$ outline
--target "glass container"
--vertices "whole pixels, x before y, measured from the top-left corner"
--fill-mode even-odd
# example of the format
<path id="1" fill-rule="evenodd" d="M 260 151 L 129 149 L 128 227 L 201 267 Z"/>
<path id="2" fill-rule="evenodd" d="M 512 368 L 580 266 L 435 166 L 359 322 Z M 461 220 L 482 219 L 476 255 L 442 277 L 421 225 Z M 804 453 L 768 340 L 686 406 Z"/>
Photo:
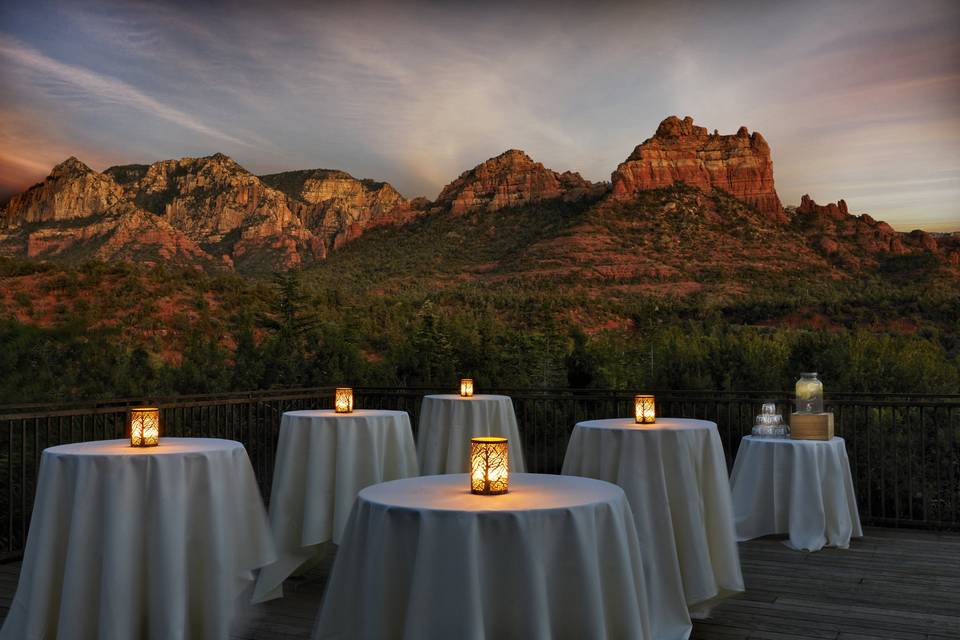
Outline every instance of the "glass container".
<path id="1" fill-rule="evenodd" d="M 796 413 L 823 413 L 824 409 L 823 398 L 823 383 L 818 379 L 816 371 L 807 373 L 802 373 L 795 386 L 796 402 Z"/>
<path id="2" fill-rule="evenodd" d="M 776 413 L 776 405 L 773 403 L 763 403 L 760 414 L 756 416 L 755 424 L 752 430 L 752 435 L 763 438 L 774 437 L 787 437 L 789 434 L 788 427 L 784 422 L 781 414 Z"/>

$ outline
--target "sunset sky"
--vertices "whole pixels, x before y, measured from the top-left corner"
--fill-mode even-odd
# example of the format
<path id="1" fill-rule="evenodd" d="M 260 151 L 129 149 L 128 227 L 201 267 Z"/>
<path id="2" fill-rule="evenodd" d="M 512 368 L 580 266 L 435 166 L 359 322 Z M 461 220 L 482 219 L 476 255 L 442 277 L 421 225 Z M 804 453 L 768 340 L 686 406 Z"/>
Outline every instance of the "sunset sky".
<path id="1" fill-rule="evenodd" d="M 99 171 L 110 165 L 225 152 L 256 174 L 321 166 L 390 182 L 405 195 L 435 197 L 443 185 L 470 167 L 509 148 L 521 148 L 554 170 L 576 170 L 591 180 L 609 180 L 611 171 L 669 115 L 692 115 L 698 124 L 732 134 L 741 125 L 762 132 L 772 147 L 777 188 L 785 204 L 797 204 L 803 192 L 823 203 L 845 197 L 852 212 L 868 212 L 900 229 L 960 230 L 960 2 L 669 2 L 665 3 L 321 2 L 220 3 L 0 1 L 0 199 L 43 178 L 54 164 L 73 154 Z"/>

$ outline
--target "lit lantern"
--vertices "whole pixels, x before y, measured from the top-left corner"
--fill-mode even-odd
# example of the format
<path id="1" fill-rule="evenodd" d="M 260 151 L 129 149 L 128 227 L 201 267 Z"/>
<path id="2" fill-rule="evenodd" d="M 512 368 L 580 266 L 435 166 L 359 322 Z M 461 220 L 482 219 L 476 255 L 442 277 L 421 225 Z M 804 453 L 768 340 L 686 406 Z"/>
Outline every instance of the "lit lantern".
<path id="1" fill-rule="evenodd" d="M 460 397 L 472 397 L 474 393 L 474 383 L 473 379 L 469 378 L 463 378 L 460 382 Z"/>
<path id="2" fill-rule="evenodd" d="M 509 474 L 508 463 L 508 440 L 503 437 L 473 437 L 471 441 L 470 461 L 471 465 L 471 493 L 485 495 L 496 495 L 506 493 L 508 489 Z"/>
<path id="3" fill-rule="evenodd" d="M 352 388 L 336 388 L 335 395 L 335 413 L 349 413 L 353 411 L 353 392 Z"/>
<path id="4" fill-rule="evenodd" d="M 636 424 L 650 424 L 655 423 L 655 418 L 656 414 L 655 407 L 655 397 L 652 395 L 634 395 L 635 415 Z"/>
<path id="5" fill-rule="evenodd" d="M 160 413 L 158 408 L 149 407 L 131 408 L 128 414 L 128 421 L 130 429 L 131 447 L 150 447 L 159 445 L 160 419 Z"/>

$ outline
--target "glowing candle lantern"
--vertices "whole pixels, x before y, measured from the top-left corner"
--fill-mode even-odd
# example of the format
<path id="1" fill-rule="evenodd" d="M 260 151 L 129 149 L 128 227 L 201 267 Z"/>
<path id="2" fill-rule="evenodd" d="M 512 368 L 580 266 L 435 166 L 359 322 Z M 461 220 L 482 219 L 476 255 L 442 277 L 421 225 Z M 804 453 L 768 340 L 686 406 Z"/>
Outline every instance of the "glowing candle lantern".
<path id="1" fill-rule="evenodd" d="M 130 429 L 131 447 L 150 447 L 159 445 L 160 417 L 159 408 L 147 407 L 129 409 L 128 420 Z"/>
<path id="2" fill-rule="evenodd" d="M 335 413 L 349 413 L 353 411 L 353 392 L 352 388 L 336 388 L 335 395 Z"/>
<path id="3" fill-rule="evenodd" d="M 656 412 L 655 409 L 655 397 L 652 395 L 634 395 L 635 415 L 636 424 L 650 424 L 655 423 Z"/>
<path id="4" fill-rule="evenodd" d="M 474 384 L 473 379 L 469 378 L 463 378 L 460 382 L 460 397 L 472 397 L 474 393 Z"/>
<path id="5" fill-rule="evenodd" d="M 471 493 L 485 495 L 494 495 L 503 494 L 508 491 L 509 471 L 508 464 L 508 442 L 506 438 L 500 437 L 473 437 L 471 441 Z"/>

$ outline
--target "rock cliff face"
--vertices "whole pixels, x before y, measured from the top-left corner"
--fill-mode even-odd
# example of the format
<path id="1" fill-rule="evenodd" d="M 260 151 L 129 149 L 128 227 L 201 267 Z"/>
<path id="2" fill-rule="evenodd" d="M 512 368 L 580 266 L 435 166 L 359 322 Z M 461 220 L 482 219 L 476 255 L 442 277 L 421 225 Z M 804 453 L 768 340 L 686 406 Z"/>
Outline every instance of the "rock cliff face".
<path id="1" fill-rule="evenodd" d="M 682 119 L 672 115 L 661 122 L 654 136 L 636 147 L 632 154 L 612 173 L 612 193 L 615 198 L 628 199 L 639 191 L 669 186 L 677 182 L 683 182 L 708 192 L 714 188 L 723 190 L 776 219 L 784 219 L 782 206 L 774 186 L 773 167 L 769 146 L 759 131 L 750 134 L 743 126 L 733 135 L 709 134 L 706 128 L 695 125 L 689 116 Z"/>
<path id="2" fill-rule="evenodd" d="M 230 268 L 291 268 L 326 256 L 328 251 L 357 237 L 370 227 L 407 221 L 426 210 L 423 200 L 408 202 L 388 183 L 356 179 L 344 172 L 325 170 L 300 171 L 257 177 L 223 154 L 206 157 L 159 161 L 155 163 L 114 166 L 99 174 L 73 157 L 56 167 L 45 181 L 12 198 L 0 211 L 0 253 L 32 257 L 62 257 L 83 254 L 88 257 L 138 256 L 137 243 L 153 246 L 160 242 L 169 242 L 168 250 L 148 250 L 144 255 L 191 257 Z M 128 251 L 113 250 L 124 237 L 132 244 Z M 144 235 L 113 233 L 143 227 Z M 65 222 L 86 218 L 86 229 Z M 80 252 L 78 244 L 92 245 Z"/>
<path id="3" fill-rule="evenodd" d="M 203 267 L 213 266 L 216 262 L 192 240 L 160 217 L 137 208 L 111 175 L 96 172 L 72 157 L 55 167 L 44 181 L 11 199 L 1 213 L 3 232 L 0 236 L 0 253 L 41 259 L 54 258 L 112 260 L 118 259 L 152 264 L 161 262 Z"/>
<path id="4" fill-rule="evenodd" d="M 123 192 L 119 185 L 110 177 L 94 171 L 72 156 L 55 167 L 44 181 L 11 198 L 0 213 L 0 227 L 13 227 L 24 224 L 55 222 L 99 215 L 113 210 L 124 201 Z"/>
<path id="5" fill-rule="evenodd" d="M 140 207 L 161 217 L 209 251 L 235 259 L 255 255 L 258 242 L 279 253 L 279 264 L 287 267 L 300 264 L 305 257 L 315 257 L 321 246 L 291 209 L 284 193 L 272 188 L 225 155 L 216 154 L 208 157 L 161 161 L 144 168 L 138 165 L 111 168 L 106 171 L 122 185 L 127 197 Z"/>
<path id="6" fill-rule="evenodd" d="M 535 162 L 523 151 L 513 149 L 486 161 L 461 175 L 442 190 L 435 203 L 440 208 L 455 214 L 482 211 L 494 211 L 502 208 L 558 198 L 574 199 L 585 196 L 594 190 L 594 185 L 576 173 L 569 172 L 559 173 L 546 168 L 541 163 Z"/>
<path id="7" fill-rule="evenodd" d="M 122 214 L 111 214 L 77 223 L 38 228 L 23 235 L 26 257 L 44 259 L 55 258 L 92 259 L 104 261 L 119 260 L 149 264 L 171 263 L 199 267 L 213 267 L 219 264 L 217 260 L 202 250 L 195 242 L 161 218 L 148 212 L 132 209 Z"/>
<path id="8" fill-rule="evenodd" d="M 204 242 L 218 242 L 225 235 L 253 221 L 268 224 L 267 228 L 279 234 L 289 226 L 299 226 L 299 222 L 290 210 L 283 194 L 267 186 L 258 178 L 222 153 L 208 157 L 161 161 L 150 165 L 141 179 L 124 185 L 128 195 L 139 206 L 165 218 L 174 225 Z"/>
<path id="9" fill-rule="evenodd" d="M 402 196 L 388 183 L 369 180 L 360 180 L 343 171 L 319 169 L 265 175 L 260 177 L 265 184 L 285 194 L 293 204 L 291 208 L 296 211 L 306 227 L 316 235 L 323 239 L 328 250 L 357 237 L 365 229 L 380 225 L 405 221 L 413 210 Z"/>

